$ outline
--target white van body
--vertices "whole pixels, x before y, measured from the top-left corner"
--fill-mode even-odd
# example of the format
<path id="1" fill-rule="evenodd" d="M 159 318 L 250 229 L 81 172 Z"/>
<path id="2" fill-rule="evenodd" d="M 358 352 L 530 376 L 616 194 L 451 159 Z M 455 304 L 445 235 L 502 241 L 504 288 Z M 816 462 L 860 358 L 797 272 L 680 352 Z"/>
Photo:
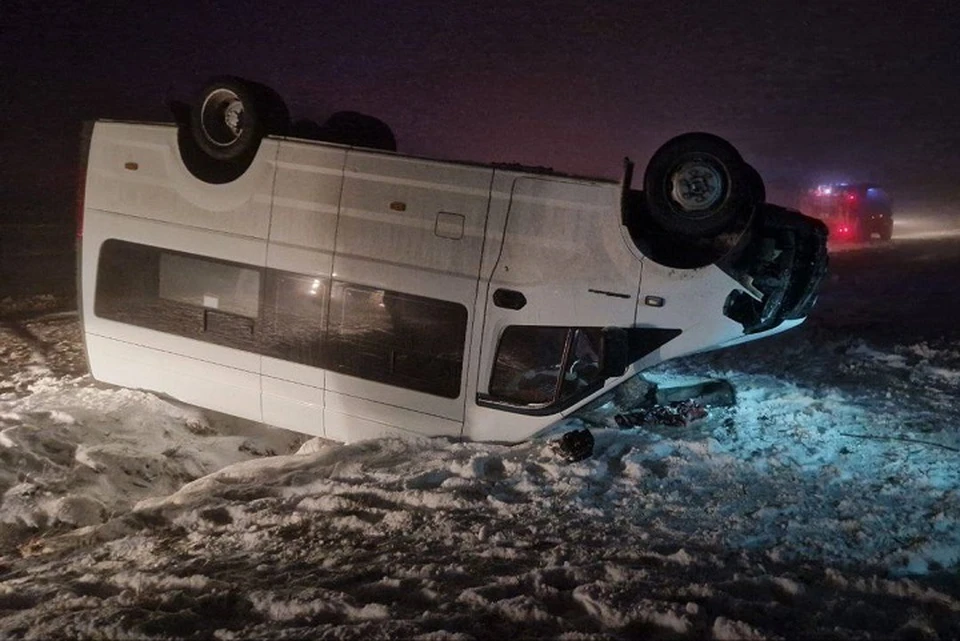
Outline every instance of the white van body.
<path id="1" fill-rule="evenodd" d="M 695 269 L 670 269 L 647 258 L 636 247 L 620 218 L 620 183 L 429 159 L 321 142 L 265 137 L 250 167 L 235 181 L 214 185 L 196 178 L 182 162 L 175 125 L 98 121 L 91 130 L 83 196 L 80 265 L 80 304 L 90 371 L 98 381 L 163 393 L 188 403 L 341 442 L 401 433 L 508 442 L 529 439 L 641 370 L 671 358 L 765 336 L 798 325 L 803 319 L 786 320 L 773 328 L 751 334 L 723 312 L 731 292 L 758 295 L 715 264 Z M 579 341 L 595 349 L 599 328 L 612 327 L 658 332 L 661 337 L 620 376 L 593 381 L 586 392 L 526 404 L 491 394 L 498 356 L 507 328 L 590 328 L 590 333 L 566 333 L 564 355 Z M 419 319 L 402 340 L 381 329 L 395 309 L 413 309 Z M 289 314 L 300 314 L 292 321 L 330 338 L 314 346 L 299 327 L 281 327 Z M 528 336 L 552 338 L 563 334 L 519 329 L 509 338 L 520 345 Z M 351 315 L 356 310 L 371 317 L 368 325 L 358 324 Z M 513 293 L 506 305 L 494 300 L 497 290 Z M 375 352 L 380 344 L 390 345 L 388 361 Z M 443 358 L 429 351 L 433 334 Z M 337 354 L 315 359 L 310 350 Z M 154 288 L 149 301 L 143 299 L 143 287 Z"/>

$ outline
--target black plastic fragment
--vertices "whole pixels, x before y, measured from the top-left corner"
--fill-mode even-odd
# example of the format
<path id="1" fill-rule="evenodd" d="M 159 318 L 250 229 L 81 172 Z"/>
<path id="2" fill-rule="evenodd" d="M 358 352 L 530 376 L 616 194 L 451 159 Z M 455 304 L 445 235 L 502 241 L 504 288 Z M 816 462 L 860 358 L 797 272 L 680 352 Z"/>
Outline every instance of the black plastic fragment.
<path id="1" fill-rule="evenodd" d="M 566 462 L 570 463 L 580 461 L 590 457 L 593 453 L 595 440 L 592 434 L 588 429 L 583 428 L 564 433 L 559 439 L 552 442 L 551 446 L 554 452 Z"/>

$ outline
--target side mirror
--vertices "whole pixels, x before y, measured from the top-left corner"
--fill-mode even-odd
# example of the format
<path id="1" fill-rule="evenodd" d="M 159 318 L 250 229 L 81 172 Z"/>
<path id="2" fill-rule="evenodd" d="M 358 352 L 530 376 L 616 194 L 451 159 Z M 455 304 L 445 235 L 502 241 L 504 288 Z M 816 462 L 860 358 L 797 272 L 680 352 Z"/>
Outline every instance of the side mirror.
<path id="1" fill-rule="evenodd" d="M 607 327 L 602 330 L 602 364 L 601 375 L 604 379 L 622 376 L 626 371 L 629 365 L 629 344 L 627 330 L 617 327 Z"/>

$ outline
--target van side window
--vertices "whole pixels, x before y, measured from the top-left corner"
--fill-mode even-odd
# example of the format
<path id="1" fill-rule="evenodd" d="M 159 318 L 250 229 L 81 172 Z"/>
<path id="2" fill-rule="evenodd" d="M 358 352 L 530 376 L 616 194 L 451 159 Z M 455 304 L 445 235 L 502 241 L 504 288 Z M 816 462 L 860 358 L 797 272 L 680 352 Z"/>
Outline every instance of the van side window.
<path id="1" fill-rule="evenodd" d="M 99 317 L 312 366 L 330 369 L 368 380 L 455 399 L 460 393 L 468 312 L 462 304 L 335 281 L 325 278 L 256 267 L 112 239 L 101 247 L 93 312 Z"/>
<path id="2" fill-rule="evenodd" d="M 192 306 L 218 310 L 224 313 L 253 318 L 259 315 L 260 270 L 254 268 L 161 251 L 159 255 L 159 298 Z"/>
<path id="3" fill-rule="evenodd" d="M 468 311 L 460 304 L 363 286 L 335 282 L 332 290 L 328 342 L 330 368 L 365 379 L 452 398 L 459 397 Z"/>
<path id="4" fill-rule="evenodd" d="M 512 326 L 505 329 L 500 339 L 488 394 L 494 400 L 535 408 L 544 407 L 570 400 L 592 389 L 600 380 L 601 332 L 599 328 L 584 328 Z"/>
<path id="5" fill-rule="evenodd" d="M 173 334 L 251 351 L 258 351 L 257 331 L 261 272 L 256 268 L 220 260 L 191 256 L 159 248 L 111 239 L 104 242 L 101 250 L 94 312 L 97 316 Z"/>
<path id="6" fill-rule="evenodd" d="M 323 346 L 326 311 L 329 289 L 329 279 L 290 273 L 270 269 L 266 272 L 261 333 L 262 354 L 284 360 L 323 368 Z"/>

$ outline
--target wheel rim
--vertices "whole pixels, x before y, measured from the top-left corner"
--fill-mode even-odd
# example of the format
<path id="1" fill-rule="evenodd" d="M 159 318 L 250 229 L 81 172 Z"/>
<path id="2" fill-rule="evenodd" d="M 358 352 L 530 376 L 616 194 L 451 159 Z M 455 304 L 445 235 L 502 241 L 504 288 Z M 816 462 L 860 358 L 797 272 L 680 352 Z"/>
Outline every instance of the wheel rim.
<path id="1" fill-rule="evenodd" d="M 701 217 L 709 214 L 708 210 L 722 200 L 725 189 L 723 173 L 714 164 L 700 159 L 681 164 L 670 176 L 671 198 L 684 212 L 696 214 L 702 212 Z"/>
<path id="2" fill-rule="evenodd" d="M 228 89 L 220 88 L 210 93 L 205 100 L 201 108 L 200 124 L 205 138 L 214 145 L 221 147 L 228 147 L 238 141 L 244 132 L 244 106 L 242 101 L 236 93 Z"/>

